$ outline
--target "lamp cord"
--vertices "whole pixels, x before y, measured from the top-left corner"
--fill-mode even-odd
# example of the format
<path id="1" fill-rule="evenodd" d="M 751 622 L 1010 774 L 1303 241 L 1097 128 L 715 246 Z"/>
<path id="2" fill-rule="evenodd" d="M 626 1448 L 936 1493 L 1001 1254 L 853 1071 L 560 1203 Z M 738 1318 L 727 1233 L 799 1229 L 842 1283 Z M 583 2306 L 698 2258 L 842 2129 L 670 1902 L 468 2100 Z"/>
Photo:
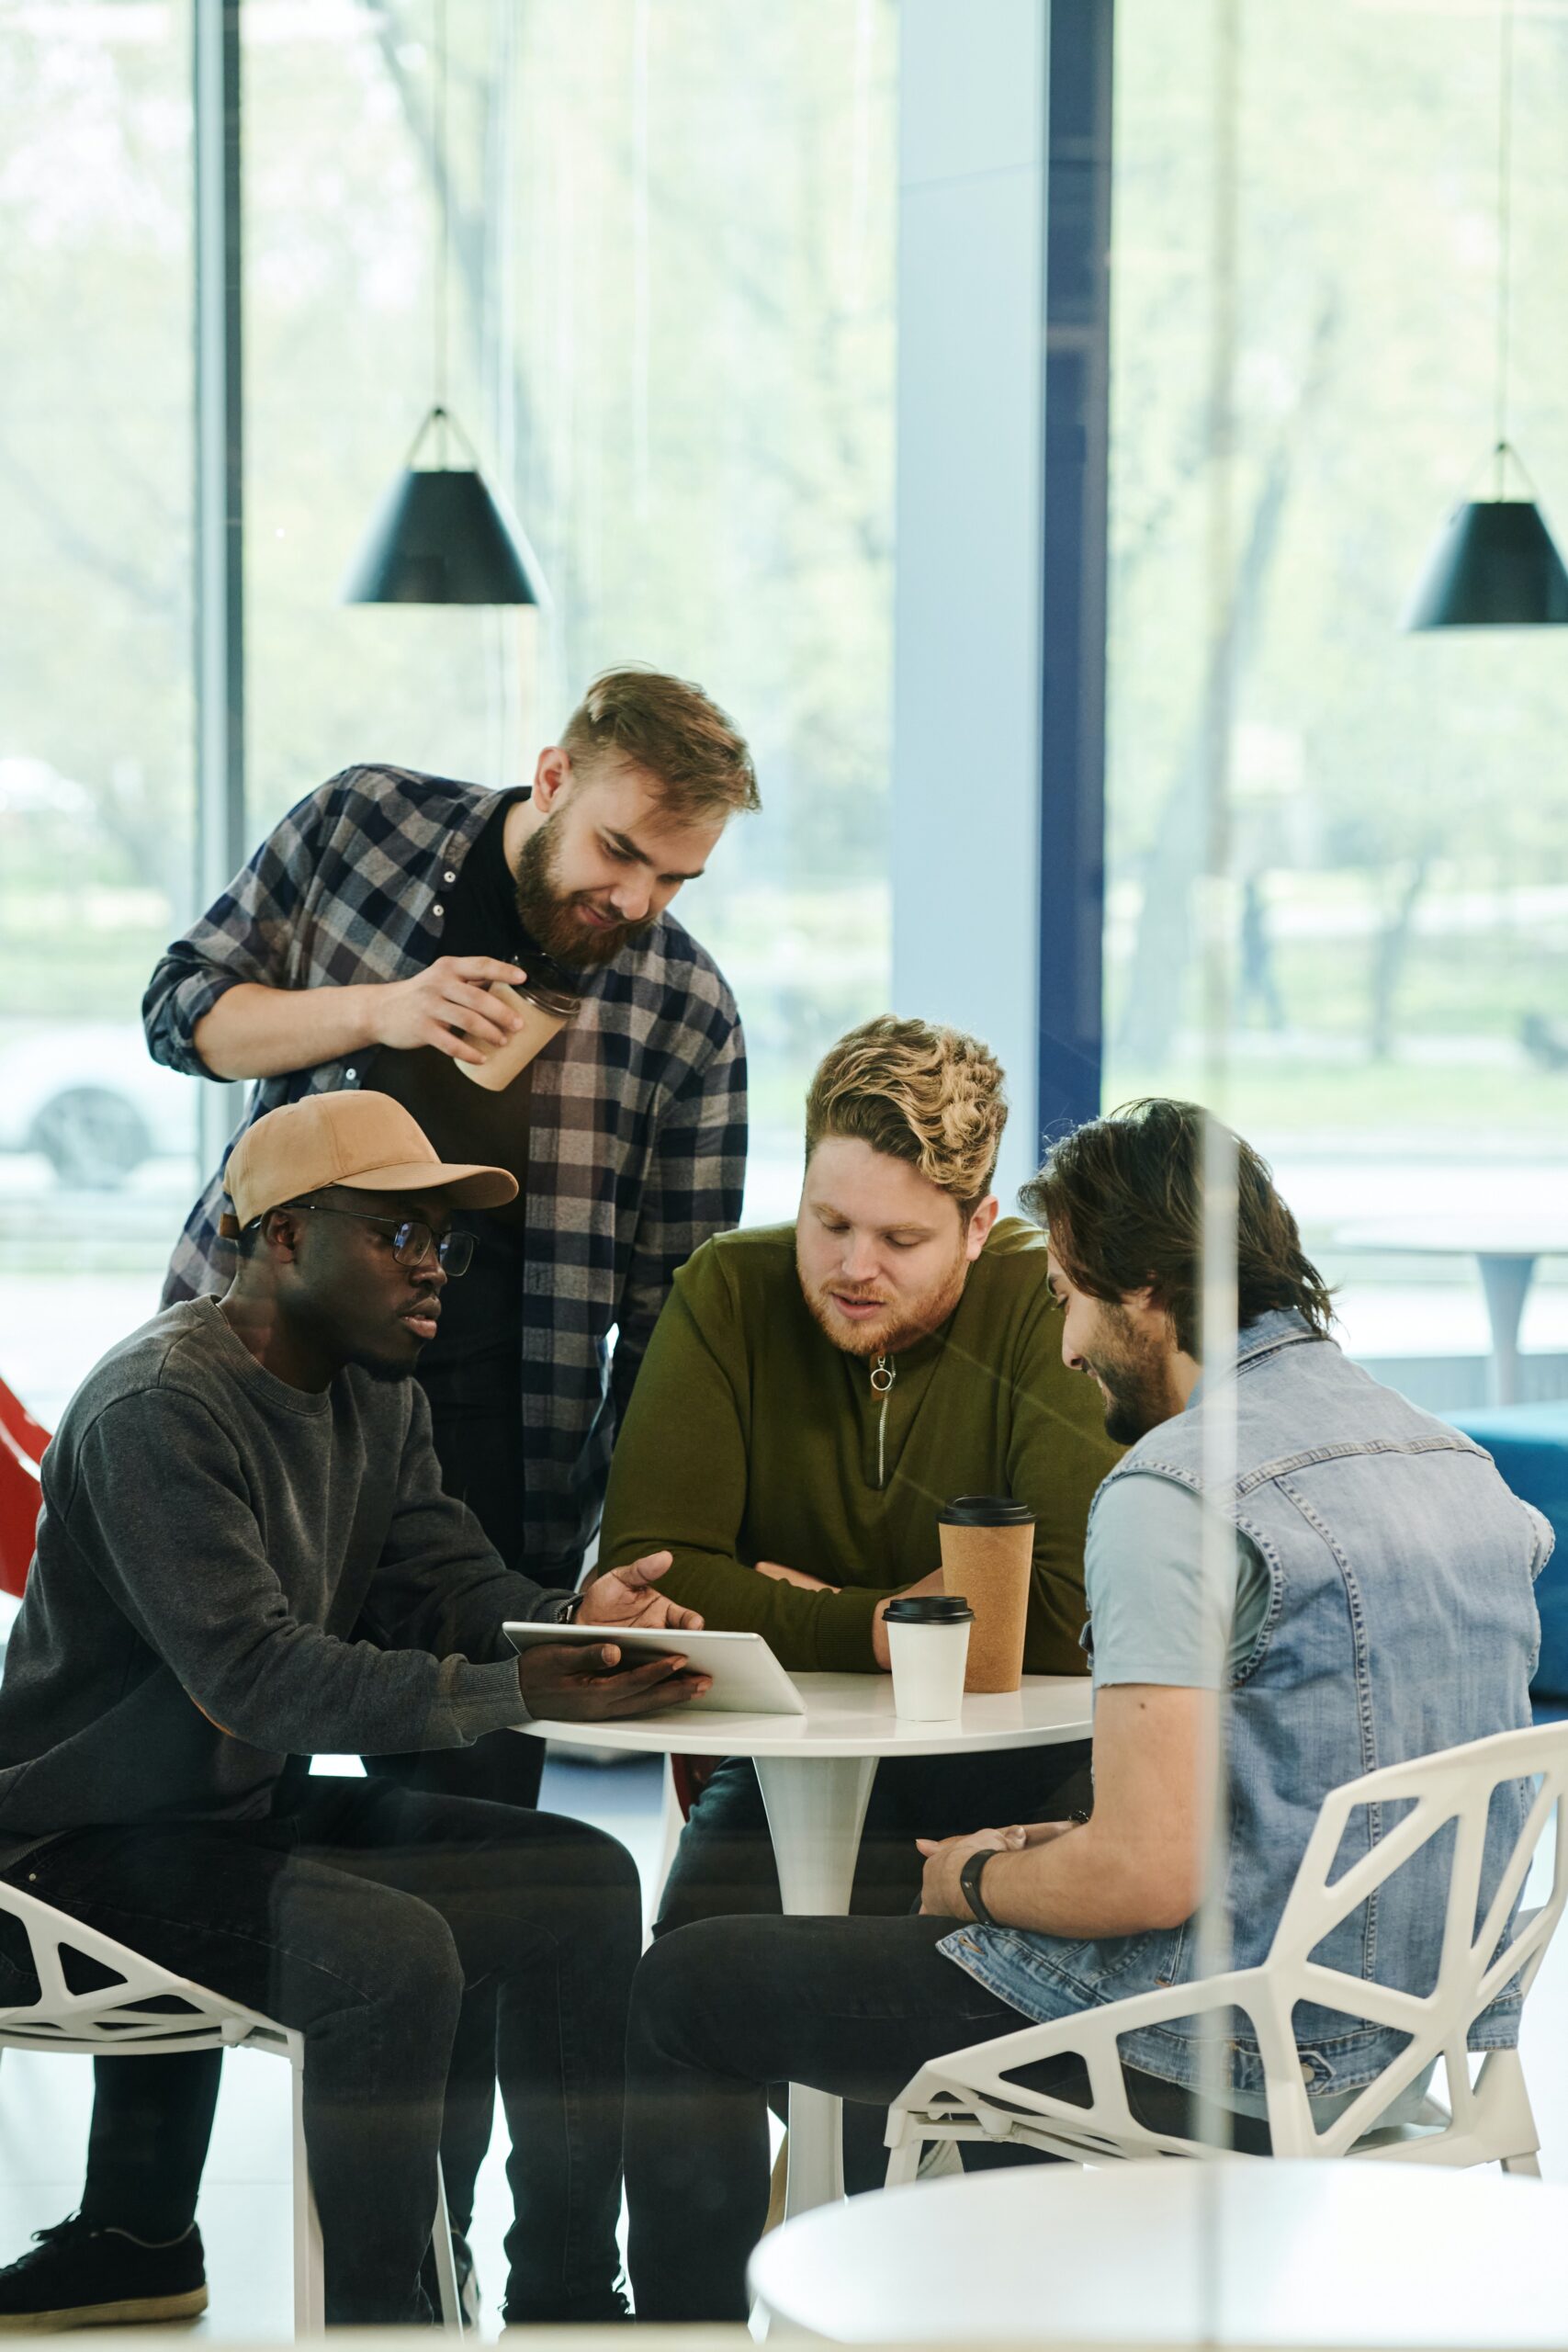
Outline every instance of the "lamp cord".
<path id="1" fill-rule="evenodd" d="M 438 422 L 437 462 L 444 469 L 446 463 L 446 434 L 448 362 L 448 304 L 447 277 L 451 207 L 450 154 L 447 138 L 447 49 L 446 0 L 433 0 L 434 19 L 434 76 L 432 98 L 432 136 L 441 202 L 434 277 L 434 413 Z"/>
<path id="2" fill-rule="evenodd" d="M 1505 489 L 1510 322 L 1511 251 L 1511 180 L 1514 0 L 1500 0 L 1498 194 L 1499 284 L 1498 288 L 1495 452 L 1497 498 L 1501 501 Z"/>

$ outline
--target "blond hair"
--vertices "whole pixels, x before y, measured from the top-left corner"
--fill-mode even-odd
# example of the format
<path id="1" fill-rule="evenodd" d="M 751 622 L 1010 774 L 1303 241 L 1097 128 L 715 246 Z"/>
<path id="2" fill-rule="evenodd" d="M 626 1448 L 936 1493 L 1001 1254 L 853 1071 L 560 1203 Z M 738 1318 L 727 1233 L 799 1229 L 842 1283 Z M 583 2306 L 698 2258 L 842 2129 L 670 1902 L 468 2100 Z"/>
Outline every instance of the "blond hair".
<path id="1" fill-rule="evenodd" d="M 887 1156 L 905 1160 L 955 1202 L 965 1222 L 989 1191 L 1008 1114 L 1002 1069 L 983 1043 L 952 1028 L 886 1014 L 863 1023 L 832 1046 L 815 1074 L 807 1099 L 807 1156 L 826 1137 L 858 1139 Z"/>
<path id="2" fill-rule="evenodd" d="M 646 769 L 657 779 L 671 814 L 680 822 L 705 822 L 739 811 L 755 812 L 761 807 L 754 767 L 747 744 L 726 713 L 695 684 L 640 665 L 626 665 L 605 671 L 594 678 L 559 740 L 573 762 L 586 763 L 608 752 Z"/>

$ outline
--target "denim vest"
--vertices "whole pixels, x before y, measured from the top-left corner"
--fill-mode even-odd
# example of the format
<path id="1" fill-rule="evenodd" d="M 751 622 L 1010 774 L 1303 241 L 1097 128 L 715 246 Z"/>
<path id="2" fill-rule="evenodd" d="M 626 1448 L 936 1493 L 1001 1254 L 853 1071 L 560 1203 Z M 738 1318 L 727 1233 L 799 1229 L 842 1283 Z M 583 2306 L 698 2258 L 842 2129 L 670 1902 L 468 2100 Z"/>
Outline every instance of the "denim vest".
<path id="1" fill-rule="evenodd" d="M 1237 1474 L 1233 1487 L 1206 1495 L 1258 1548 L 1269 1572 L 1270 1601 L 1258 1638 L 1229 1685 L 1225 1727 L 1229 1813 L 1224 1888 L 1232 1966 L 1247 1969 L 1265 1961 L 1323 1799 L 1329 1791 L 1376 1768 L 1530 1724 L 1529 1689 L 1540 1637 L 1531 1581 L 1551 1544 L 1544 1521 L 1512 1494 L 1482 1448 L 1372 1380 L 1292 1314 L 1271 1311 L 1242 1330 L 1235 1373 Z M 1197 1918 L 1176 1929 L 1083 1941 L 1007 1928 L 964 1928 L 942 1949 L 1004 2001 L 1041 2022 L 1193 1978 Z M 1418 1994 L 1430 1990 L 1441 1949 L 1451 1831 L 1431 1840 L 1325 1940 L 1316 1955 L 1328 1966 Z M 1371 2080 L 1404 2044 L 1400 2031 L 1304 2005 L 1296 2011 L 1296 2035 L 1309 2092 L 1331 2096 Z M 1203 1408 L 1217 1374 L 1180 1414 L 1145 1435 L 1107 1479 L 1154 1476 L 1201 1492 Z M 1183 2019 L 1128 2035 L 1122 2045 L 1127 2064 L 1180 2085 L 1199 2080 L 1197 2026 Z M 1482 1881 L 1487 1901 L 1525 1817 L 1529 1784 L 1511 1783 L 1495 1800 Z M 1517 2041 L 1518 1993 L 1511 1989 L 1475 2021 L 1471 2048 L 1509 2047 Z M 1235 2013 L 1231 2086 L 1240 2093 L 1261 2091 L 1263 2072 L 1249 2018 Z M 1334 1871 L 1337 1877 L 1392 1826 L 1360 1807 L 1351 1815 Z"/>

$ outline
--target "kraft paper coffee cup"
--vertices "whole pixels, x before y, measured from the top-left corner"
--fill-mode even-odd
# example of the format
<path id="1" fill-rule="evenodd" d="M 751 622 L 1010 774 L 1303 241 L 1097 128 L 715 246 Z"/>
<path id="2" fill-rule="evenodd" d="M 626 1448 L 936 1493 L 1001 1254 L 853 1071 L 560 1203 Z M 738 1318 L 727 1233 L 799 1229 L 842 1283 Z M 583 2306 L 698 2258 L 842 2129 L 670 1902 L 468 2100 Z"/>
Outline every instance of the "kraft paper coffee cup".
<path id="1" fill-rule="evenodd" d="M 891 1601 L 884 1614 L 889 1639 L 896 1716 L 906 1721 L 951 1721 L 961 1715 L 968 1649 L 974 1612 L 964 1600 L 931 1595 L 903 1597 Z"/>
<path id="2" fill-rule="evenodd" d="M 976 1615 L 969 1645 L 965 1688 L 969 1692 L 1010 1692 L 1021 1688 L 1032 1555 L 1034 1514 L 1027 1505 L 998 1496 L 963 1496 L 948 1501 L 938 1513 L 944 1592 L 967 1599 Z"/>
<path id="3" fill-rule="evenodd" d="M 510 1085 L 558 1032 L 575 1017 L 581 1007 L 581 997 L 533 974 L 518 988 L 500 981 L 491 983 L 491 993 L 522 1017 L 522 1026 L 502 1046 L 480 1049 L 486 1057 L 479 1065 L 458 1060 L 456 1066 L 475 1083 L 490 1091 L 501 1091 Z"/>

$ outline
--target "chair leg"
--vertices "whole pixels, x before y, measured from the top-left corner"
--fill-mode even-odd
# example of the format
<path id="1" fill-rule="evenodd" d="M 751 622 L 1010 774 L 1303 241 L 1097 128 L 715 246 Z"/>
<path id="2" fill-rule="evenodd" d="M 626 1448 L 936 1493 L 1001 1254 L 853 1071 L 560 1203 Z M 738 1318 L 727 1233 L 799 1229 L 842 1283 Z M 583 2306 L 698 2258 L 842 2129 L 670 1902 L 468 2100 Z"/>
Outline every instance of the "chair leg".
<path id="1" fill-rule="evenodd" d="M 439 2317 L 442 2327 L 450 2332 L 463 2333 L 464 2323 L 457 2284 L 443 2171 L 437 2159 L 437 2202 L 432 2242 L 438 2292 Z"/>
<path id="2" fill-rule="evenodd" d="M 920 2161 L 926 2143 L 919 2135 L 907 2131 L 890 2152 L 884 2187 L 888 2188 L 908 2184 L 917 2178 Z"/>
<path id="3" fill-rule="evenodd" d="M 664 1758 L 658 1861 L 651 1878 L 645 1889 L 645 1942 L 651 1939 L 652 1924 L 658 1917 L 665 1887 L 684 1825 L 684 1815 L 675 1780 L 672 1755 Z"/>
<path id="4" fill-rule="evenodd" d="M 1502 2159 L 1501 2168 L 1506 2175 L 1540 2179 L 1540 2167 L 1538 2154 L 1528 2154 Z"/>
<path id="5" fill-rule="evenodd" d="M 324 2331 L 324 2267 L 321 2231 L 310 2174 L 303 2127 L 303 2064 L 297 2059 L 291 2065 L 293 2120 L 293 2179 L 294 2324 L 296 2339 L 318 2335 Z"/>
<path id="6" fill-rule="evenodd" d="M 297 2340 L 324 2333 L 324 2264 L 321 2231 L 309 2168 L 303 2125 L 303 2064 L 292 2064 L 293 2154 L 294 2323 Z M 463 2333 L 464 2324 L 458 2292 L 444 2178 L 437 2160 L 437 2209 L 432 2236 L 442 2326 L 449 2331 Z"/>

